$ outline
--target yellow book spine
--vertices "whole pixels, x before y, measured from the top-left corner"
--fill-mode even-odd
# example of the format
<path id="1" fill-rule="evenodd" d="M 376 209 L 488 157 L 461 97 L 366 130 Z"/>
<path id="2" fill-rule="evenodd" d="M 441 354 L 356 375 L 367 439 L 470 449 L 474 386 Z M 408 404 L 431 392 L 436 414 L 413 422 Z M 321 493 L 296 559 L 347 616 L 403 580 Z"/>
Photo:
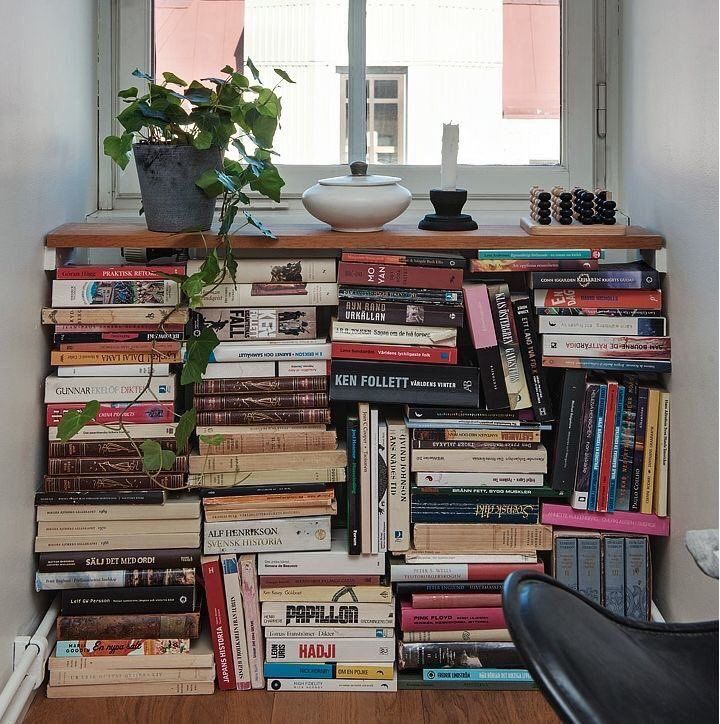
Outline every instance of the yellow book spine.
<path id="1" fill-rule="evenodd" d="M 641 503 L 640 512 L 644 514 L 651 514 L 653 510 L 653 493 L 656 463 L 659 408 L 661 391 L 650 387 L 648 398 L 647 425 L 643 461 L 643 475 L 641 491 Z"/>
<path id="2" fill-rule="evenodd" d="M 362 679 L 389 680 L 393 678 L 393 665 L 383 664 L 344 664 L 338 663 L 336 666 L 336 678 L 341 679 Z"/>

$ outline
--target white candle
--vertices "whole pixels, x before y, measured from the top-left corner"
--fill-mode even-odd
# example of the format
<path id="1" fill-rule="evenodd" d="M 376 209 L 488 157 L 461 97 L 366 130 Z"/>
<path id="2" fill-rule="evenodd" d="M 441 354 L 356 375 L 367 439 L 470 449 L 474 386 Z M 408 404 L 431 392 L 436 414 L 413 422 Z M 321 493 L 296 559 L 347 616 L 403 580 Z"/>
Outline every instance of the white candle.
<path id="1" fill-rule="evenodd" d="M 441 167 L 441 179 L 440 188 L 443 190 L 455 190 L 457 187 L 457 161 L 459 141 L 459 125 L 450 123 L 443 125 Z"/>

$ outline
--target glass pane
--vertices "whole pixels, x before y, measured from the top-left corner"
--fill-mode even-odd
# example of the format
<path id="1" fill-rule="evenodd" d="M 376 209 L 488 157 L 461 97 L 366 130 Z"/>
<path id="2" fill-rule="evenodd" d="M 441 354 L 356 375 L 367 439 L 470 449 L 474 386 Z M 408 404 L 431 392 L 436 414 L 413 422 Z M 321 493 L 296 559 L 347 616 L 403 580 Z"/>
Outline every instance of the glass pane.
<path id="1" fill-rule="evenodd" d="M 283 104 L 281 123 L 275 137 L 275 149 L 280 155 L 277 162 L 296 164 L 339 164 L 345 126 L 343 122 L 344 104 L 340 73 L 348 74 L 347 32 L 348 0 L 285 2 L 268 0 L 154 0 L 155 56 L 156 74 L 168 70 L 187 80 L 215 75 L 225 64 L 243 70 L 245 58 L 250 57 L 260 71 L 263 82 L 271 87 L 279 80 L 272 68 L 285 69 L 296 84 L 283 84 L 278 92 Z"/>
<path id="2" fill-rule="evenodd" d="M 394 99 L 398 98 L 398 80 L 374 80 L 374 92 L 375 98 L 379 98 Z"/>
<path id="3" fill-rule="evenodd" d="M 560 160 L 560 0 L 454 0 L 442 3 L 419 3 L 414 0 L 367 0 L 367 73 L 386 67 L 388 74 L 406 73 L 405 93 L 399 118 L 404 120 L 404 164 L 438 164 L 440 159 L 442 123 L 460 123 L 459 163 L 467 164 L 558 164 Z"/>
<path id="4" fill-rule="evenodd" d="M 398 108 L 396 103 L 374 103 L 374 129 L 376 134 L 378 146 L 397 146 L 398 142 Z"/>

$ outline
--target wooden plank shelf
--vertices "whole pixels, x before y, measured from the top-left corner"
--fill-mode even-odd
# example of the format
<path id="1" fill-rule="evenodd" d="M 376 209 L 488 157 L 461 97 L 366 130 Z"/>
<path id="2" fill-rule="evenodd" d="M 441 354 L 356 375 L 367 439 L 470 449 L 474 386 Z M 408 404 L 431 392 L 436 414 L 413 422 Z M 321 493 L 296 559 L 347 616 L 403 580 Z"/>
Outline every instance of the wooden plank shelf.
<path id="1" fill-rule="evenodd" d="M 628 227 L 625 235 L 588 234 L 585 227 L 582 234 L 544 235 L 540 238 L 526 233 L 519 225 L 485 225 L 475 231 L 455 232 L 439 232 L 423 231 L 409 225 L 389 225 L 382 232 L 352 233 L 333 232 L 329 227 L 318 224 L 293 225 L 271 224 L 278 240 L 269 239 L 257 232 L 232 236 L 232 247 L 239 249 L 323 249 L 334 250 L 358 248 L 457 250 L 520 248 L 585 248 L 658 250 L 664 247 L 664 237 L 639 227 Z M 89 222 L 65 224 L 51 231 L 46 237 L 46 246 L 53 248 L 201 248 L 215 245 L 216 237 L 213 232 L 172 233 L 150 232 L 142 224 Z"/>

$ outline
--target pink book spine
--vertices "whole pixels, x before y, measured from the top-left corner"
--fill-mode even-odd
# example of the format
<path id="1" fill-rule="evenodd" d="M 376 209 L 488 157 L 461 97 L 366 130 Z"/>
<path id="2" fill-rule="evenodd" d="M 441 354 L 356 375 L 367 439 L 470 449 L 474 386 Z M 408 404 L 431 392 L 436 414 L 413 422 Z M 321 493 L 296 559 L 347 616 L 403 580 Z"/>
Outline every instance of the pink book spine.
<path id="1" fill-rule="evenodd" d="M 88 325 L 60 324 L 62 325 L 55 325 L 55 333 L 91 333 L 95 332 L 106 333 L 126 333 L 149 332 L 158 332 L 158 324 L 149 324 L 145 325 L 141 324 L 113 325 L 108 324 Z M 163 331 L 183 331 L 185 326 L 176 324 L 163 324 Z"/>
<path id="2" fill-rule="evenodd" d="M 474 348 L 477 350 L 497 346 L 497 339 L 486 284 L 464 284 L 463 289 L 465 310 Z"/>
<path id="3" fill-rule="evenodd" d="M 128 403 L 102 403 L 97 414 L 91 423 L 96 425 L 116 423 L 121 420 L 127 423 L 170 423 L 174 421 L 174 404 L 170 402 L 137 402 L 130 407 Z M 59 423 L 64 413 L 69 410 L 82 410 L 85 405 L 80 403 L 54 403 L 46 405 L 46 422 L 48 426 L 54 426 Z"/>
<path id="4" fill-rule="evenodd" d="M 401 631 L 427 631 L 482 630 L 506 628 L 505 618 L 501 607 L 471 608 L 415 609 L 406 602 L 401 605 Z"/>
<path id="5" fill-rule="evenodd" d="M 575 528 L 582 528 L 615 532 L 665 536 L 670 535 L 670 519 L 659 517 L 653 514 L 647 514 L 618 511 L 610 513 L 598 513 L 590 511 L 576 510 L 567 505 L 553 504 L 542 504 L 541 522 L 545 524 Z"/>
<path id="6" fill-rule="evenodd" d="M 412 607 L 415 609 L 440 609 L 473 608 L 498 607 L 502 605 L 502 594 L 430 594 L 412 593 Z"/>
<path id="7" fill-rule="evenodd" d="M 264 651 L 260 609 L 258 593 L 258 580 L 254 554 L 239 555 L 239 564 L 246 633 L 250 664 L 250 673 L 251 685 L 253 689 L 265 689 L 265 679 L 263 673 Z"/>

